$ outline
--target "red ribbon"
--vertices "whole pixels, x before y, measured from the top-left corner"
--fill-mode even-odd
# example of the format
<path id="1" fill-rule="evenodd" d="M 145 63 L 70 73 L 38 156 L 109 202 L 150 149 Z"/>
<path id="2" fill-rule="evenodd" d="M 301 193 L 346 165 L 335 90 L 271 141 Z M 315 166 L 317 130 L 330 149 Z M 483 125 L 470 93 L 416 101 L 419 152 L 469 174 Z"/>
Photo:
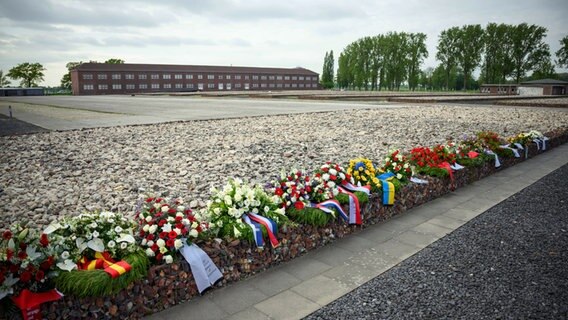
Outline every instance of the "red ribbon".
<path id="1" fill-rule="evenodd" d="M 438 167 L 443 169 L 447 171 L 449 174 L 451 181 L 451 188 L 454 189 L 455 189 L 455 183 L 453 175 L 453 171 L 450 164 L 447 162 L 443 162 L 439 164 L 438 163 Z"/>
<path id="2" fill-rule="evenodd" d="M 21 309 L 23 318 L 25 320 L 41 320 L 42 316 L 40 308 L 41 304 L 47 302 L 55 301 L 64 296 L 61 293 L 54 289 L 50 290 L 50 291 L 38 293 L 29 291 L 28 289 L 23 289 L 19 295 L 11 298 L 15 305 Z"/>

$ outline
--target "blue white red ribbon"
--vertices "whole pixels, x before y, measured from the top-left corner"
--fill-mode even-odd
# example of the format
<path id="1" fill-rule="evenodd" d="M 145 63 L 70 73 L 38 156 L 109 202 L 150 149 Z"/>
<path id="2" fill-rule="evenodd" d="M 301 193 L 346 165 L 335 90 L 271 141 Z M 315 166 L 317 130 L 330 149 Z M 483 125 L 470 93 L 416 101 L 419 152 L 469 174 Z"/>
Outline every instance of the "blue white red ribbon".
<path id="1" fill-rule="evenodd" d="M 395 175 L 391 172 L 387 172 L 382 174 L 377 176 L 377 177 L 381 182 L 381 186 L 383 190 L 383 205 L 392 205 L 394 204 L 395 192 L 394 184 L 388 180 L 391 180 Z"/>
<path id="2" fill-rule="evenodd" d="M 343 181 L 341 185 L 341 187 L 345 189 L 353 192 L 358 191 L 366 193 L 368 195 L 370 195 L 370 186 L 366 185 L 365 186 L 361 186 L 360 184 L 356 186 L 346 181 Z"/>
<path id="3" fill-rule="evenodd" d="M 275 235 L 277 232 L 277 224 L 272 220 L 268 218 L 252 213 L 247 214 L 243 215 L 243 221 L 252 229 L 255 241 L 258 247 L 264 247 L 264 242 L 261 225 L 265 227 L 272 247 L 278 247 L 279 243 Z"/>
<path id="4" fill-rule="evenodd" d="M 341 206 L 341 204 L 336 200 L 331 199 L 315 204 L 311 204 L 312 207 L 317 208 L 327 213 L 333 214 L 333 209 L 335 209 L 339 214 L 343 220 L 348 221 L 349 221 L 349 217 L 345 212 Z"/>
<path id="5" fill-rule="evenodd" d="M 355 195 L 344 188 L 343 187 L 339 187 L 339 192 L 346 194 L 349 198 L 349 224 L 355 224 L 360 225 L 362 222 L 360 210 L 360 205 L 358 199 Z"/>

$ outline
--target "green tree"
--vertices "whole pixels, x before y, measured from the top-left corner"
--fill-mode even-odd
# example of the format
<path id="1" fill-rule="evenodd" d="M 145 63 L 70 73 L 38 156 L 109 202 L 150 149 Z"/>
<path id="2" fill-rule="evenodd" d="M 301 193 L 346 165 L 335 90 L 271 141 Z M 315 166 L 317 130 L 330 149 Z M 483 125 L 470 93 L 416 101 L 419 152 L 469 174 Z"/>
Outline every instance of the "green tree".
<path id="1" fill-rule="evenodd" d="M 541 60 L 550 57 L 550 50 L 548 45 L 543 40 L 546 36 L 547 29 L 543 27 L 534 25 L 529 25 L 525 22 L 514 27 L 511 37 L 512 43 L 512 56 L 513 68 L 512 75 L 518 84 L 528 71 L 533 69 Z"/>
<path id="2" fill-rule="evenodd" d="M 123 64 L 126 62 L 122 59 L 114 58 L 112 58 L 107 60 L 103 63 L 110 64 Z"/>
<path id="3" fill-rule="evenodd" d="M 62 87 L 66 89 L 71 90 L 72 81 L 71 80 L 71 70 L 79 66 L 84 63 L 81 61 L 79 62 L 70 62 L 66 64 L 66 68 L 68 69 L 68 73 L 64 74 L 61 80 L 61 87 Z"/>
<path id="4" fill-rule="evenodd" d="M 482 39 L 483 39 L 483 30 L 480 25 L 465 25 L 459 29 L 456 45 L 457 52 L 456 53 L 456 60 L 464 75 L 463 78 L 463 89 L 467 91 L 467 81 L 471 76 L 472 73 L 480 63 L 484 47 Z"/>
<path id="5" fill-rule="evenodd" d="M 0 70 L 0 87 L 6 87 L 12 83 L 8 80 L 8 78 L 6 74 L 4 74 L 3 70 Z"/>
<path id="6" fill-rule="evenodd" d="M 15 80 L 21 79 L 20 85 L 24 87 L 33 87 L 38 86 L 38 83 L 44 80 L 44 74 L 43 71 L 47 70 L 39 63 L 31 63 L 25 62 L 18 65 L 9 70 L 7 76 Z"/>
<path id="7" fill-rule="evenodd" d="M 326 52 L 324 59 L 322 75 L 321 80 L 322 86 L 327 89 L 335 87 L 334 86 L 334 62 L 333 51 L 328 52 L 330 53 Z"/>
<path id="8" fill-rule="evenodd" d="M 437 49 L 436 59 L 441 62 L 440 67 L 443 67 L 446 82 L 445 85 L 446 90 L 449 90 L 450 86 L 450 78 L 452 69 L 456 66 L 457 62 L 457 56 L 458 52 L 457 43 L 459 39 L 460 35 L 460 29 L 457 27 L 452 27 L 452 28 L 442 31 L 439 37 Z"/>
<path id="9" fill-rule="evenodd" d="M 549 55 L 549 57 L 541 59 L 535 66 L 532 74 L 530 78 L 530 80 L 548 79 L 556 79 L 557 77 L 551 57 Z"/>
<path id="10" fill-rule="evenodd" d="M 556 55 L 557 59 L 556 64 L 560 67 L 567 67 L 568 69 L 568 35 L 563 38 L 560 41 L 561 48 L 557 51 L 556 50 Z"/>
<path id="11" fill-rule="evenodd" d="M 412 33 L 408 35 L 408 61 L 407 65 L 408 69 L 408 79 L 409 89 L 414 91 L 418 84 L 420 76 L 420 66 L 424 59 L 428 57 L 428 53 L 425 42 L 427 36 L 423 33 Z"/>
<path id="12" fill-rule="evenodd" d="M 481 75 L 485 83 L 505 83 L 507 77 L 513 72 L 512 55 L 512 41 L 511 36 L 514 26 L 505 24 L 489 23 L 485 30 L 483 39 L 485 55 Z"/>

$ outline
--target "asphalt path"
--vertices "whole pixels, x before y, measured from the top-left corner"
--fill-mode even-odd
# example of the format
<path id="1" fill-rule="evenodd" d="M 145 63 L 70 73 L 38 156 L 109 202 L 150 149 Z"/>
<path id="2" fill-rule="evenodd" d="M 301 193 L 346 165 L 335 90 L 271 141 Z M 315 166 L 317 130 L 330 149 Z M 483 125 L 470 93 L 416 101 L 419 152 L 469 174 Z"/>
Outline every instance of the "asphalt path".
<path id="1" fill-rule="evenodd" d="M 377 102 L 311 101 L 292 99 L 283 99 L 219 98 L 160 96 L 132 96 L 118 95 L 114 96 L 68 96 L 0 97 L 0 113 L 7 115 L 9 105 L 13 107 L 14 118 L 51 130 L 61 130 L 126 125 L 160 123 L 164 122 L 262 116 L 267 115 L 290 114 L 357 109 L 384 108 L 400 108 L 409 107 L 400 104 Z"/>

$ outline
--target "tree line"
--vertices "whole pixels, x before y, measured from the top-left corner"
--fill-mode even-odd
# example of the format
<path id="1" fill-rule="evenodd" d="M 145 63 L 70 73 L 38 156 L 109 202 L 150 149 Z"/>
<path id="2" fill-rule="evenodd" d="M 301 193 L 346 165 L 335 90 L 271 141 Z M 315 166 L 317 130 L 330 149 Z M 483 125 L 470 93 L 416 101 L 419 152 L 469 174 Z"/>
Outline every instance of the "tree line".
<path id="1" fill-rule="evenodd" d="M 330 82 L 329 78 L 333 79 L 325 67 L 330 65 L 329 56 L 327 52 L 324 61 L 324 74 L 322 74 L 322 86 L 327 87 L 336 86 L 340 88 L 366 90 L 400 90 L 401 84 L 406 84 L 410 90 L 422 89 L 449 90 L 474 89 L 480 83 L 505 83 L 509 82 L 520 83 L 531 72 L 533 78 L 552 78 L 556 77 L 549 45 L 544 42 L 547 31 L 545 27 L 523 23 L 517 25 L 490 23 L 484 28 L 477 24 L 452 27 L 442 31 L 438 38 L 436 59 L 439 63 L 437 67 L 420 69 L 424 60 L 429 54 L 425 44 L 427 35 L 420 33 L 392 32 L 371 37 L 364 37 L 349 44 L 339 55 L 336 83 Z M 556 65 L 560 67 L 568 67 L 568 35 L 560 41 L 561 47 L 556 53 Z M 479 67 L 480 73 L 478 81 L 473 78 L 473 74 Z"/>

